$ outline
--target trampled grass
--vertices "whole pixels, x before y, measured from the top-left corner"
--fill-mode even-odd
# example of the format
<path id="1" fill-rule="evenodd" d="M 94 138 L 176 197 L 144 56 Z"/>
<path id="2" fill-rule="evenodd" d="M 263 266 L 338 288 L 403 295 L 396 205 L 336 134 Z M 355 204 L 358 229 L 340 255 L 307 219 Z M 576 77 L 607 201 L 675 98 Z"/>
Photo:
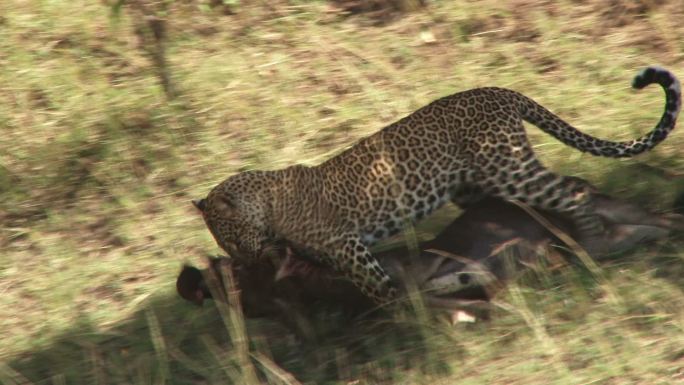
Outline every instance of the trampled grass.
<path id="1" fill-rule="evenodd" d="M 501 306 L 490 323 L 450 326 L 444 320 L 426 323 L 410 316 L 342 328 L 350 323 L 340 314 L 328 314 L 316 323 L 320 340 L 302 344 L 275 322 L 247 320 L 251 356 L 243 357 L 230 341 L 236 326 L 212 305 L 198 309 L 181 301 L 174 292 L 175 276 L 184 261 L 199 264 L 201 257 L 219 250 L 190 203 L 233 172 L 255 168 L 273 169 L 296 163 L 315 164 L 435 98 L 472 87 L 492 85 L 513 88 L 528 95 L 588 133 L 610 139 L 630 139 L 653 127 L 663 107 L 662 91 L 653 86 L 635 93 L 629 87 L 632 77 L 645 65 L 660 64 L 684 78 L 684 4 L 679 1 L 440 1 L 410 12 L 389 12 L 380 4 L 377 11 L 347 14 L 341 10 L 352 1 L 237 2 L 228 8 L 199 1 L 169 2 L 166 52 L 171 80 L 179 96 L 169 101 L 159 84 L 155 67 L 141 44 L 131 10 L 124 7 L 115 18 L 106 2 L 9 0 L 0 4 L 0 355 L 0 384 L 71 384 L 146 383 L 202 384 L 250 381 L 251 371 L 268 383 L 320 383 L 671 384 L 684 380 L 684 256 L 681 239 L 648 247 L 600 266 L 620 301 L 609 301 L 605 288 L 580 267 L 568 267 L 555 274 L 534 276 L 513 285 L 499 300 Z M 600 159 L 582 154 L 529 127 L 538 156 L 555 171 L 588 179 L 606 192 L 657 210 L 667 210 L 684 189 L 684 134 L 677 131 L 653 152 L 630 160 Z"/>

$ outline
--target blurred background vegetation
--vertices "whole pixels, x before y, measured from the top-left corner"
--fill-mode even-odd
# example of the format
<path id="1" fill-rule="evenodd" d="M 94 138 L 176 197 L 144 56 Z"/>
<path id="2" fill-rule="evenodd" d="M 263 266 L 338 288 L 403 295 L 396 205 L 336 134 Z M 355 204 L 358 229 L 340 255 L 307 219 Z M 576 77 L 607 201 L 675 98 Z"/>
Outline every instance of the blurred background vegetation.
<path id="1" fill-rule="evenodd" d="M 364 0 L 125 0 L 5 0 L 0 5 L 0 384 L 102 384 L 326 383 L 597 384 L 671 384 L 684 381 L 684 242 L 675 240 L 647 248 L 604 265 L 607 281 L 597 284 L 578 266 L 510 287 L 491 323 L 462 326 L 409 318 L 351 324 L 333 313 L 320 322 L 321 341 L 301 343 L 276 323 L 247 319 L 250 346 L 234 341 L 241 328 L 210 305 L 198 310 L 175 296 L 174 279 L 183 262 L 201 264 L 202 256 L 219 250 L 190 203 L 233 172 L 256 168 L 273 169 L 297 163 L 314 164 L 438 97 L 477 86 L 504 86 L 527 94 L 584 131 L 605 138 L 625 140 L 650 130 L 663 110 L 664 96 L 656 86 L 635 93 L 628 85 L 643 66 L 658 64 L 684 77 L 684 2 L 678 0 L 469 1 Z M 589 179 L 604 191 L 655 210 L 668 210 L 684 188 L 684 133 L 677 131 L 654 151 L 632 160 L 601 159 L 582 154 L 529 127 L 536 153 L 552 170 Z M 619 299 L 607 298 L 604 285 L 611 285 Z"/>

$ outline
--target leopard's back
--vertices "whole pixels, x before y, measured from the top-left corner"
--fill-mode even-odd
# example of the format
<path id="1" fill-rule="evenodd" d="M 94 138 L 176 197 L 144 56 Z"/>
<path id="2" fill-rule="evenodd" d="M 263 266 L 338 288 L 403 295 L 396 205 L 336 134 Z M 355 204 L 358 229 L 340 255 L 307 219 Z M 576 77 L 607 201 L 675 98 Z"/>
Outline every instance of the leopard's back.
<path id="1" fill-rule="evenodd" d="M 657 82 L 666 92 L 666 108 L 659 122 L 652 131 L 638 139 L 626 142 L 613 142 L 595 138 L 576 129 L 531 99 L 515 91 L 494 87 L 479 88 L 457 93 L 437 100 L 359 142 L 347 150 L 316 167 L 318 177 L 323 180 L 323 197 L 343 221 L 360 232 L 366 242 L 372 243 L 396 232 L 407 222 L 419 220 L 465 191 L 477 191 L 483 194 L 528 201 L 534 204 L 567 210 L 573 209 L 576 194 L 584 188 L 572 180 L 563 182 L 539 163 L 528 140 L 522 121 L 529 121 L 566 144 L 590 154 L 612 157 L 632 156 L 652 148 L 663 140 L 674 127 L 681 105 L 681 88 L 678 80 L 669 71 L 656 67 L 650 67 L 638 74 L 633 84 L 636 89 Z M 571 195 L 565 196 L 553 185 L 564 182 Z"/>
<path id="2" fill-rule="evenodd" d="M 459 93 L 439 99 L 357 143 L 352 147 L 317 167 L 320 178 L 324 180 L 324 197 L 339 209 L 339 217 L 351 222 L 362 234 L 365 241 L 371 244 L 397 232 L 408 222 L 420 220 L 450 200 L 489 167 L 502 167 L 512 163 L 511 158 L 523 158 L 531 149 L 516 114 L 509 100 L 511 91 L 498 88 L 480 88 Z"/>

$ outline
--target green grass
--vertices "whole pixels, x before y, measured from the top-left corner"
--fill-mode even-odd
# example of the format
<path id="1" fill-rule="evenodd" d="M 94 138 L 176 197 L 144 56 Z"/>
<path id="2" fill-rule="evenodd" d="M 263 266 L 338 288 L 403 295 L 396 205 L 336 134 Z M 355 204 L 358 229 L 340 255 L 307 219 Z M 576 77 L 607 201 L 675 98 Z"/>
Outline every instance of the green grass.
<path id="1" fill-rule="evenodd" d="M 0 383 L 74 384 L 143 383 L 199 384 L 239 382 L 250 373 L 230 338 L 236 327 L 212 306 L 199 310 L 181 301 L 174 292 L 175 275 L 184 261 L 200 264 L 200 257 L 219 250 L 189 202 L 232 173 L 251 168 L 273 169 L 296 163 L 315 164 L 435 98 L 472 87 L 492 85 L 513 88 L 534 98 L 584 131 L 604 138 L 629 139 L 653 127 L 663 107 L 663 93 L 654 86 L 635 93 L 628 88 L 632 77 L 645 65 L 660 64 L 684 78 L 684 9 L 679 1 L 613 1 L 610 8 L 600 1 L 518 2 L 516 7 L 500 1 L 433 1 L 427 8 L 378 20 L 373 13 L 344 16 L 328 1 L 239 2 L 231 16 L 192 2 L 173 2 L 169 9 L 167 60 L 179 96 L 169 103 L 158 83 L 153 65 L 140 47 L 128 9 L 113 18 L 103 1 L 8 1 L 0 3 L 0 301 Z M 499 299 L 501 306 L 491 323 L 451 327 L 444 320 L 426 323 L 407 316 L 340 330 L 348 322 L 334 314 L 321 321 L 322 343 L 300 344 L 278 325 L 261 320 L 246 320 L 253 358 L 246 358 L 270 383 L 288 383 L 282 370 L 311 383 L 379 383 L 670 384 L 684 380 L 684 264 L 681 240 L 673 240 L 601 266 L 621 301 L 608 301 L 605 289 L 581 269 L 569 267 L 552 276 L 535 276 L 514 286 Z M 529 132 L 539 157 L 555 171 L 589 179 L 605 192 L 664 211 L 684 189 L 683 178 L 665 178 L 654 169 L 681 176 L 684 171 L 684 134 L 677 131 L 653 152 L 630 160 L 600 159 L 583 155 L 530 127 Z"/>

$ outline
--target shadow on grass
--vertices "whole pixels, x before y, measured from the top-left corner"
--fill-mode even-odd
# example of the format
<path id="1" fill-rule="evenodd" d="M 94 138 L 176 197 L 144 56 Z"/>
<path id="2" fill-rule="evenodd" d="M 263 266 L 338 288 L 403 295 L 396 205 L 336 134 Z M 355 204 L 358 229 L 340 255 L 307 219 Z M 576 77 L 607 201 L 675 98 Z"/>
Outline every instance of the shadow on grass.
<path id="1" fill-rule="evenodd" d="M 71 329 L 58 336 L 45 349 L 24 353 L 5 363 L 10 367 L 0 368 L 0 382 L 7 384 L 22 383 L 45 384 L 165 383 L 174 384 L 244 383 L 228 329 L 230 325 L 223 320 L 213 301 L 200 308 L 184 301 L 174 294 L 152 297 L 127 319 L 105 330 L 98 329 L 84 318 L 74 324 Z M 362 377 L 392 384 L 401 373 L 398 368 L 409 368 L 432 372 L 448 370 L 448 366 L 428 360 L 430 347 L 436 337 L 427 337 L 424 329 L 409 321 L 404 323 L 378 318 L 354 322 L 337 313 L 329 311 L 319 313 L 313 324 L 319 340 L 325 343 L 303 342 L 278 321 L 264 318 L 247 320 L 247 328 L 251 341 L 250 351 L 261 358 L 253 359 L 260 379 L 265 381 L 274 375 L 273 370 L 264 367 L 274 363 L 300 380 L 320 383 Z M 449 358 L 457 357 L 458 347 L 454 342 Z M 451 338 L 443 336 L 438 339 L 443 343 Z"/>
<path id="2" fill-rule="evenodd" d="M 9 368 L 0 366 L 0 383 L 66 384 L 153 383 L 181 384 L 250 383 L 244 379 L 231 335 L 231 322 L 222 317 L 212 300 L 201 308 L 184 301 L 174 294 L 168 293 L 150 298 L 129 317 L 104 330 L 93 325 L 84 317 L 44 348 L 20 355 L 7 362 Z M 381 315 L 356 322 L 330 309 L 317 312 L 312 324 L 317 338 L 304 341 L 275 319 L 258 318 L 246 320 L 253 362 L 262 383 L 289 383 L 269 380 L 279 376 L 272 368 L 290 373 L 299 381 L 318 384 L 345 382 L 352 379 L 362 378 L 375 383 L 397 384 L 407 373 L 451 374 L 453 363 L 461 362 L 468 354 L 468 348 L 463 348 L 459 341 L 465 334 L 486 335 L 489 324 L 469 325 L 459 331 L 440 323 L 425 323 L 415 317 L 406 317 L 401 320 L 385 318 Z M 640 271 L 656 271 L 651 275 L 669 281 L 684 290 L 684 264 L 681 258 L 681 243 L 669 242 L 662 246 L 613 259 L 606 263 L 628 268 L 641 263 Z M 572 281 L 589 291 L 596 290 L 596 283 L 584 268 L 575 268 Z M 567 274 L 542 282 L 531 283 L 530 287 L 544 291 L 557 280 L 569 279 Z M 609 268 L 614 272 L 621 269 Z"/>

